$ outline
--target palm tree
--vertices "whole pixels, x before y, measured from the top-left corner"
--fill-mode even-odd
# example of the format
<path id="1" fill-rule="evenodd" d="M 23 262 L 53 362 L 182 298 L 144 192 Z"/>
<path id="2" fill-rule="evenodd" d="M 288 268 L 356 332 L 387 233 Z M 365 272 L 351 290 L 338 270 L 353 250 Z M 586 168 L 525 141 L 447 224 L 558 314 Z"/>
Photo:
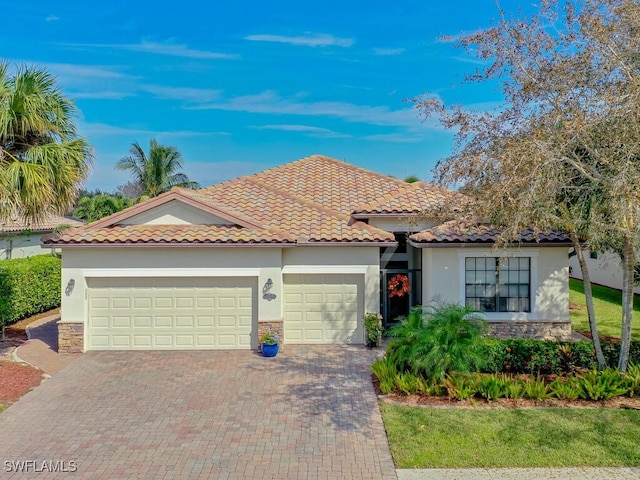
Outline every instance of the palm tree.
<path id="1" fill-rule="evenodd" d="M 152 138 L 150 143 L 148 156 L 138 142 L 133 143 L 129 151 L 130 155 L 124 157 L 117 162 L 116 169 L 130 171 L 134 181 L 140 185 L 143 192 L 143 196 L 154 197 L 168 191 L 175 186 L 194 189 L 200 188 L 199 183 L 190 181 L 187 175 L 179 170 L 183 168 L 183 158 L 175 147 L 162 145 Z"/>
<path id="2" fill-rule="evenodd" d="M 99 194 L 91 196 L 86 196 L 80 199 L 73 213 L 75 217 L 85 220 L 88 222 L 92 222 L 122 210 L 133 205 L 134 201 L 128 198 L 123 197 L 119 195 Z"/>
<path id="3" fill-rule="evenodd" d="M 0 63 L 0 219 L 17 216 L 35 224 L 50 213 L 64 213 L 71 207 L 80 187 L 88 176 L 92 162 L 92 149 L 86 140 L 78 137 L 75 122 L 76 109 L 72 101 L 61 92 L 54 77 L 45 70 L 35 67 L 19 66 L 12 75 L 8 63 Z"/>

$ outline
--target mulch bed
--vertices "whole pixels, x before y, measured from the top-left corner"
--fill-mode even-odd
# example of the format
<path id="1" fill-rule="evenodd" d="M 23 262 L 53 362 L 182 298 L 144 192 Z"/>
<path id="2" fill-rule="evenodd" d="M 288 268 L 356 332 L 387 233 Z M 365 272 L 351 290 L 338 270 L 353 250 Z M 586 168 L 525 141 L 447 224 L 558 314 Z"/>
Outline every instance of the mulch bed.
<path id="1" fill-rule="evenodd" d="M 40 384 L 44 378 L 42 371 L 29 365 L 25 364 L 8 361 L 0 361 L 0 403 L 6 405 L 16 401 L 21 397 Z"/>
<path id="2" fill-rule="evenodd" d="M 640 410 L 640 398 L 618 397 L 604 401 L 591 401 L 578 399 L 574 401 L 563 400 L 554 398 L 541 401 L 526 399 L 510 399 L 504 398 L 493 401 L 477 398 L 466 400 L 452 400 L 447 397 L 420 395 L 404 395 L 396 393 L 384 394 L 380 391 L 378 379 L 372 374 L 372 383 L 380 401 L 409 406 L 417 406 L 433 408 L 500 409 L 529 408 L 618 408 Z"/>
<path id="3" fill-rule="evenodd" d="M 44 378 L 42 371 L 28 364 L 18 363 L 14 362 L 12 354 L 14 349 L 27 341 L 26 327 L 30 324 L 43 318 L 60 312 L 59 308 L 54 310 L 41 313 L 27 318 L 13 324 L 5 328 L 5 340 L 0 340 L 0 404 L 7 405 L 16 401 L 22 396 L 40 384 Z"/>

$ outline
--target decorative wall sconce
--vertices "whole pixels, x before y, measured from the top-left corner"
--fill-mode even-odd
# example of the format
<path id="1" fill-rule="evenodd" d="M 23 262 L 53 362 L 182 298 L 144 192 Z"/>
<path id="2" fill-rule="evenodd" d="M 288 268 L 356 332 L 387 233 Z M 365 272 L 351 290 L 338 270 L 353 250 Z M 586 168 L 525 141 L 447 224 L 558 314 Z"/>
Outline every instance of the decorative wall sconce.
<path id="1" fill-rule="evenodd" d="M 273 288 L 273 282 L 271 278 L 268 278 L 268 279 L 265 283 L 262 290 L 263 295 L 263 299 L 270 301 L 274 300 L 277 296 L 269 291 Z"/>
<path id="2" fill-rule="evenodd" d="M 75 284 L 75 280 L 74 279 L 70 279 L 66 286 L 65 291 L 66 296 L 70 296 L 74 289 Z"/>

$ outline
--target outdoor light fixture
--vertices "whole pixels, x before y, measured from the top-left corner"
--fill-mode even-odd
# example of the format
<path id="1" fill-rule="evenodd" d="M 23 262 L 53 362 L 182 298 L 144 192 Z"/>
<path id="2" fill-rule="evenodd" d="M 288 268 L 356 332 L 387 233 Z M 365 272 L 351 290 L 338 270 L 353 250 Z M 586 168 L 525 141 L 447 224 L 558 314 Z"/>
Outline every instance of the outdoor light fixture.
<path id="1" fill-rule="evenodd" d="M 263 296 L 263 298 L 269 301 L 276 299 L 276 295 L 270 292 L 270 291 L 273 286 L 273 282 L 271 278 L 268 278 L 268 279 L 265 283 L 262 290 Z"/>
<path id="2" fill-rule="evenodd" d="M 70 279 L 65 289 L 65 294 L 68 296 L 70 296 L 73 291 L 75 285 L 75 281 L 74 279 Z"/>

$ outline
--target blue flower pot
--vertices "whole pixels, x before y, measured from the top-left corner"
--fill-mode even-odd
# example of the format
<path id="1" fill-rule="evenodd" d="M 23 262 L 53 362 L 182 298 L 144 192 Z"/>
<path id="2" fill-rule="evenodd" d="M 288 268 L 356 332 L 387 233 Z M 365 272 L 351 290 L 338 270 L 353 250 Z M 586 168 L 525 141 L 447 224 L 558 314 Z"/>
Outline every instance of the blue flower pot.
<path id="1" fill-rule="evenodd" d="M 264 357 L 275 357 L 277 354 L 279 350 L 279 344 L 271 345 L 262 344 L 262 353 Z"/>

